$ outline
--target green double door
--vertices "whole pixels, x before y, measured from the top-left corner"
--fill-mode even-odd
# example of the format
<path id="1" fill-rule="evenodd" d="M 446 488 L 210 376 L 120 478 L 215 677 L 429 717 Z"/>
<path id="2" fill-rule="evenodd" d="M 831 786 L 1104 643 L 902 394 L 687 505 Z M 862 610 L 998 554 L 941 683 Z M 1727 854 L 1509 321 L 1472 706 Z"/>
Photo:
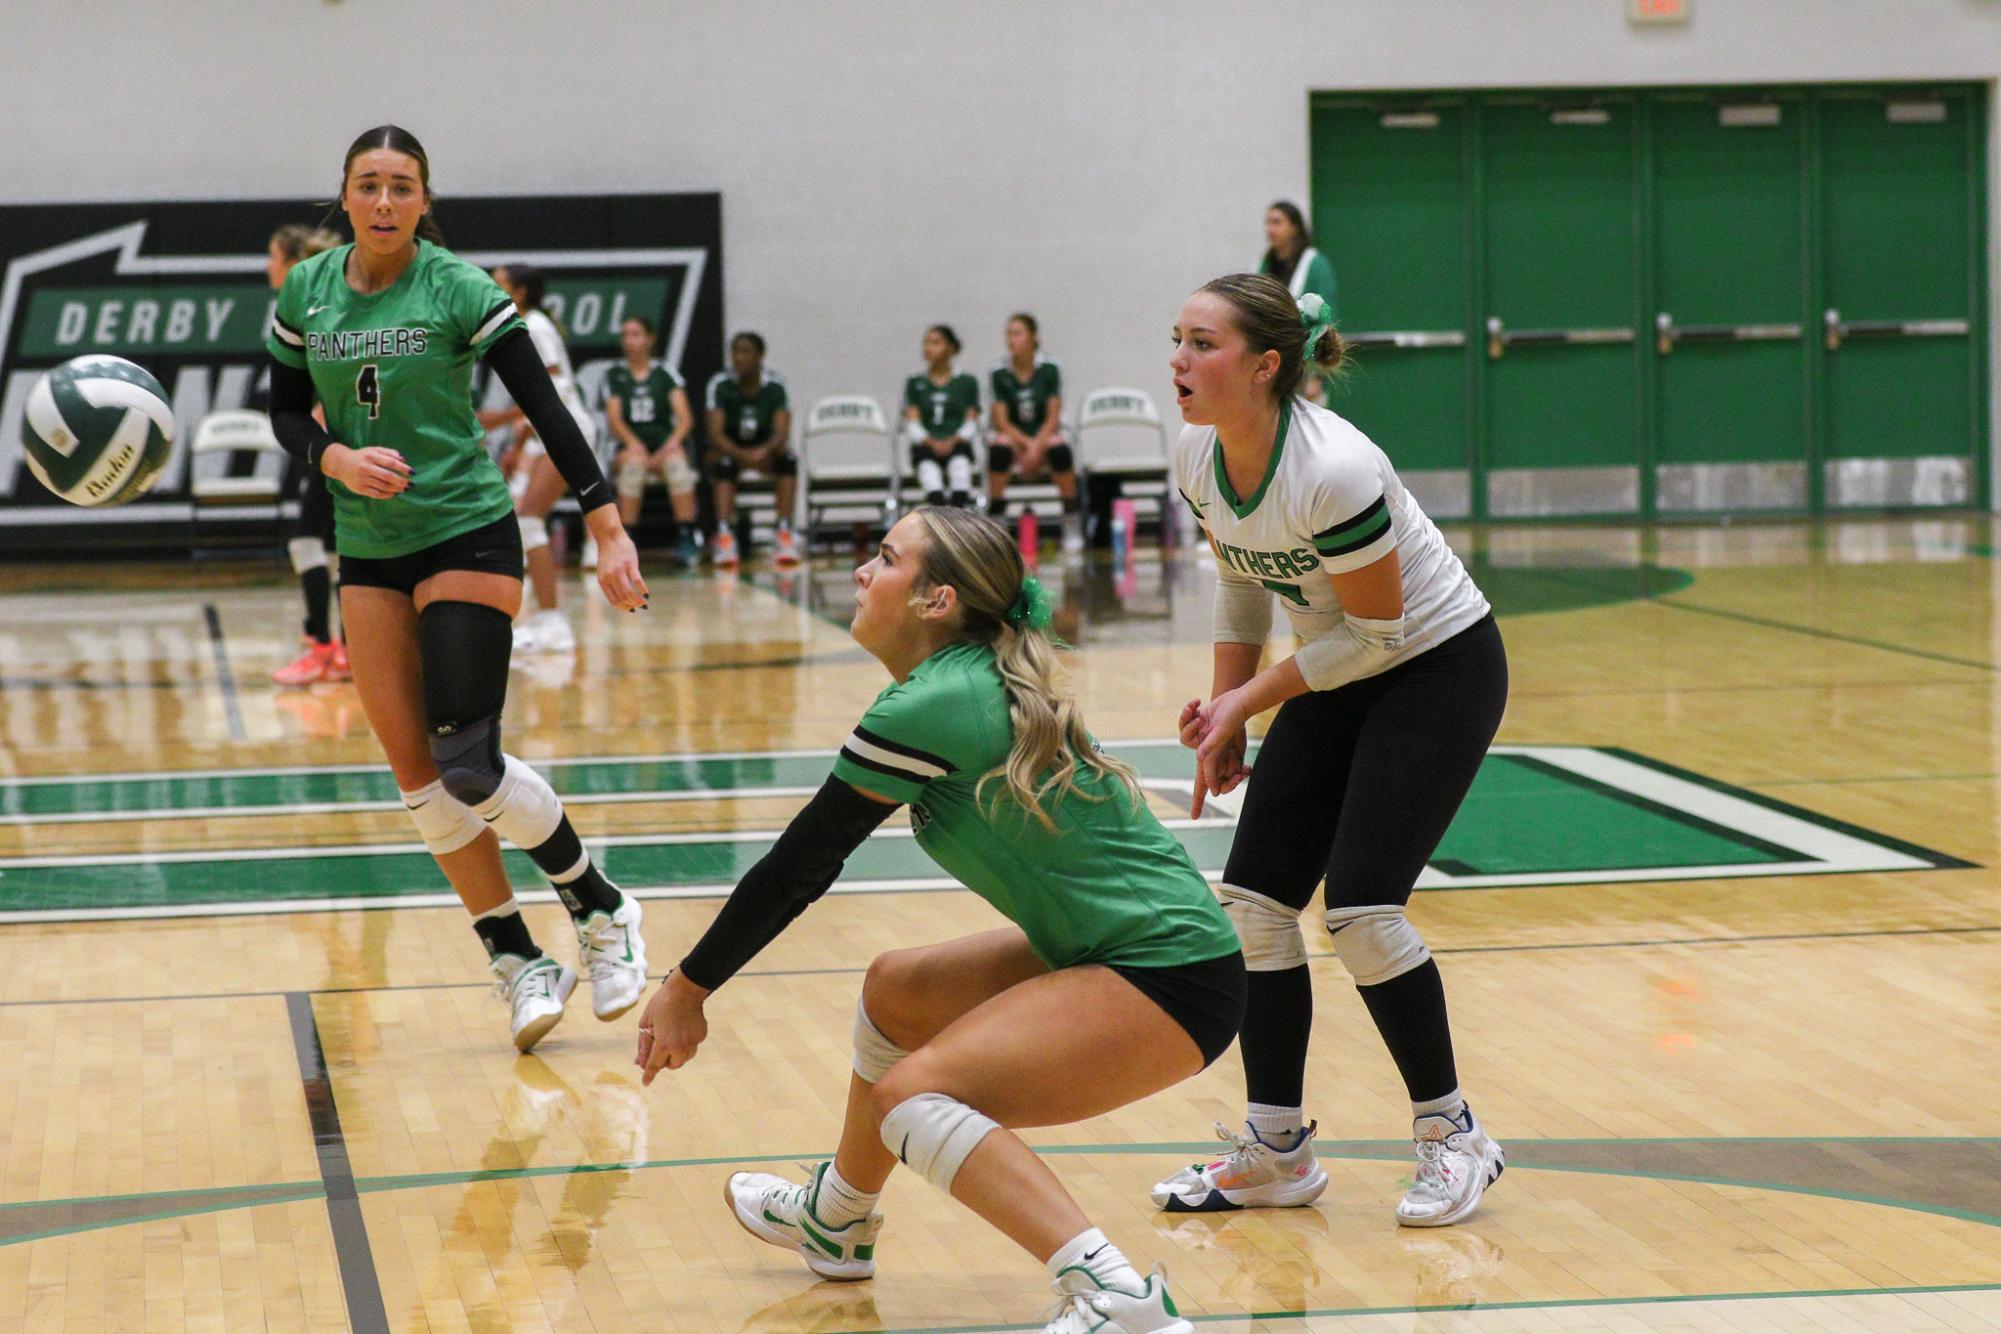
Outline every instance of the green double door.
<path id="1" fill-rule="evenodd" d="M 1313 110 L 1315 239 L 1340 272 L 1343 328 L 1357 344 L 1356 366 L 1334 405 L 1385 446 L 1427 509 L 1443 517 L 1785 513 L 1843 507 L 1950 505 L 1977 501 L 1983 411 L 1978 93 L 1784 89 L 1406 99 L 1320 97 Z"/>

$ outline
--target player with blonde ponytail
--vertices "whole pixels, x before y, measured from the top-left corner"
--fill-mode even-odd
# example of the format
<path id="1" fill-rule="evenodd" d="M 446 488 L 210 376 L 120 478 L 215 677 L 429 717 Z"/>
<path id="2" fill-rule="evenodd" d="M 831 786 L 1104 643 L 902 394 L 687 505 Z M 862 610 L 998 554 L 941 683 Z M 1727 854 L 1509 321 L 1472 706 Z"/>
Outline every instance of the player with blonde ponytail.
<path id="1" fill-rule="evenodd" d="M 1143 1275 L 1086 1218 L 1053 1173 L 1011 1128 L 1063 1124 L 1108 1112 L 1197 1074 L 1234 1040 L 1246 986 L 1242 954 L 1228 920 L 1186 852 L 1145 807 L 1130 768 L 1099 753 L 1064 682 L 1047 599 L 1002 525 L 964 510 L 923 507 L 901 518 L 857 576 L 853 637 L 895 677 L 851 733 L 822 789 L 750 873 L 646 1008 L 637 1057 L 647 1079 L 690 1061 L 708 1032 L 703 1002 L 830 886 L 848 856 L 901 804 L 909 804 L 919 847 L 1014 924 L 964 939 L 883 954 L 869 966 L 854 1020 L 855 1059 L 838 1153 L 801 1184 L 758 1172 L 732 1175 L 725 1190 L 737 1222 L 762 1240 L 795 1250 L 821 1278 L 856 1280 L 873 1276 L 882 1185 L 899 1161 L 960 1200 L 1045 1263 L 1064 1302 L 1049 1331 L 1194 1334 L 1168 1297 L 1164 1272 Z"/>

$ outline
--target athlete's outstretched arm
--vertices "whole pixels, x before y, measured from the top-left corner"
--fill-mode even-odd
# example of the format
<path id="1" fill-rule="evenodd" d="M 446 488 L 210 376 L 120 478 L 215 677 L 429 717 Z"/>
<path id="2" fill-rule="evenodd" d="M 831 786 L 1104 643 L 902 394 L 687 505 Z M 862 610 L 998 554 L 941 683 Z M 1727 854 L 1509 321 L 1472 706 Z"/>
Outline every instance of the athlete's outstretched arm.
<path id="1" fill-rule="evenodd" d="M 558 393 L 525 326 L 503 337 L 485 354 L 488 361 L 543 442 L 549 456 L 577 498 L 580 510 L 586 515 L 600 506 L 613 504 L 615 498 L 596 457 Z"/>
<path id="2" fill-rule="evenodd" d="M 833 884 L 847 859 L 900 804 L 859 790 L 832 775 L 764 857 L 746 873 L 709 928 L 652 998 L 640 1023 L 637 1061 L 648 1084 L 661 1068 L 673 1069 L 691 1059 L 706 1033 L 702 1002 L 757 954 Z"/>
<path id="3" fill-rule="evenodd" d="M 598 584 L 610 603 L 621 610 L 636 611 L 647 606 L 648 591 L 639 570 L 637 551 L 618 516 L 614 494 L 595 455 L 557 391 L 546 367 L 525 327 L 503 335 L 485 356 L 543 442 L 548 455 L 576 496 L 586 524 L 599 546 Z"/>

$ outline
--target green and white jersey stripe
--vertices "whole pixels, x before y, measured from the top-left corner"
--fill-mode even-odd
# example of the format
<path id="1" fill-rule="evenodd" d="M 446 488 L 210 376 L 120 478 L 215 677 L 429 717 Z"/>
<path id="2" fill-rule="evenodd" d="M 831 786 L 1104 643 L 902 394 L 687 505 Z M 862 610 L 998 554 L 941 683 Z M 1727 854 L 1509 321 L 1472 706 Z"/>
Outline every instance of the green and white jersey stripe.
<path id="1" fill-rule="evenodd" d="M 1384 452 L 1344 418 L 1297 397 L 1282 410 L 1277 442 L 1264 476 L 1248 497 L 1239 496 L 1229 481 L 1214 428 L 1185 427 L 1173 453 L 1176 483 L 1214 549 L 1222 582 L 1263 587 L 1278 597 L 1302 643 L 1338 628 L 1343 614 L 1330 576 L 1364 568 L 1395 552 L 1399 559 L 1404 593 L 1405 646 L 1385 666 L 1424 651 L 1487 616 L 1491 607 L 1437 529 L 1402 485 Z"/>

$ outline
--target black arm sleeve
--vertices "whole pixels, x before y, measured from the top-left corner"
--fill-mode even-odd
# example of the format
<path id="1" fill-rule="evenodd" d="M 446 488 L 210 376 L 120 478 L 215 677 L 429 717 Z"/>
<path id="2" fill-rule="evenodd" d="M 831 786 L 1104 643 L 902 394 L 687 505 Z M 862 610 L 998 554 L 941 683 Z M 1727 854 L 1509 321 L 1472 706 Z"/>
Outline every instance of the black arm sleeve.
<path id="1" fill-rule="evenodd" d="M 746 873 L 708 930 L 680 963 L 680 972 L 698 985 L 712 991 L 734 975 L 831 886 L 847 859 L 897 807 L 861 795 L 844 781 L 830 776 L 806 807 L 795 817 L 770 852 Z"/>
<path id="2" fill-rule="evenodd" d="M 275 357 L 270 360 L 271 380 L 269 413 L 275 437 L 288 454 L 316 472 L 320 470 L 321 456 L 333 439 L 311 414 L 317 395 L 310 373 L 281 363 Z"/>
<path id="3" fill-rule="evenodd" d="M 576 496 L 581 510 L 586 514 L 615 500 L 602 468 L 561 399 L 525 327 L 503 337 L 485 356 L 541 439 L 551 460 Z"/>

